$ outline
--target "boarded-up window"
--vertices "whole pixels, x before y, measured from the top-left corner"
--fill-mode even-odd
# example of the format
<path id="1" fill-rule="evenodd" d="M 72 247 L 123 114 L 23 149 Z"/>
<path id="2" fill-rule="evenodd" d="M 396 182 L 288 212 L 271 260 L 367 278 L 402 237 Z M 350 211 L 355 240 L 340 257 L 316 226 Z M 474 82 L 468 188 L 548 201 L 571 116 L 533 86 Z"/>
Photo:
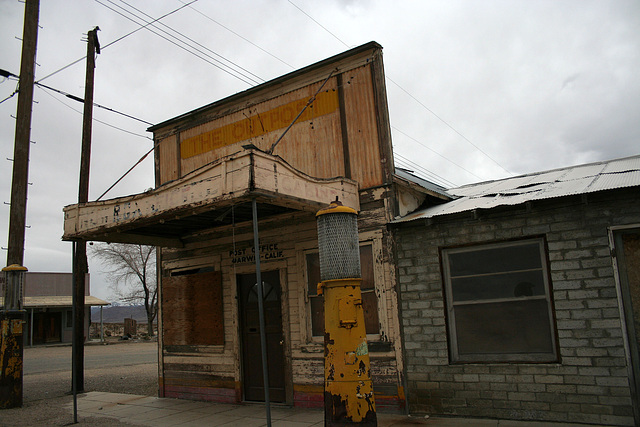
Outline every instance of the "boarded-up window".
<path id="1" fill-rule="evenodd" d="M 546 259 L 543 239 L 530 240 L 443 250 L 443 260 L 451 360 L 455 362 L 550 362 L 557 361 L 557 356 Z"/>
<path id="2" fill-rule="evenodd" d="M 372 252 L 372 246 L 369 244 L 360 247 L 361 276 L 362 274 L 361 290 L 366 334 L 379 334 L 379 323 L 377 297 L 375 290 L 374 271 L 374 264 Z M 317 285 L 320 281 L 320 275 L 319 256 L 318 252 L 306 253 L 307 281 L 310 313 L 311 313 L 312 336 L 324 336 L 324 301 L 323 296 L 317 294 Z"/>
<path id="3" fill-rule="evenodd" d="M 224 332 L 221 275 L 219 271 L 208 272 L 168 277 L 164 277 L 162 281 L 162 309 L 163 337 L 164 345 L 224 345 Z"/>

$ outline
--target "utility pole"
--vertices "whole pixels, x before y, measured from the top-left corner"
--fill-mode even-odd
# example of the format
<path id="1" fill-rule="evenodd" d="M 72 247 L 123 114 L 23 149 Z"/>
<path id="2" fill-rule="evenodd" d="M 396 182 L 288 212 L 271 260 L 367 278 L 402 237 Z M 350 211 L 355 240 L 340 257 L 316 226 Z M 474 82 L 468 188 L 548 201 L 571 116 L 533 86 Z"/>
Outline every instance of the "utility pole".
<path id="1" fill-rule="evenodd" d="M 86 250 L 86 241 L 77 241 L 74 265 L 75 278 L 73 295 L 74 321 L 73 356 L 74 390 L 78 392 L 84 391 L 84 347 L 85 337 L 84 333 L 85 313 L 85 279 L 88 272 L 88 264 Z M 84 103 L 83 125 L 78 203 L 83 204 L 88 202 L 89 184 L 89 172 L 91 145 L 93 100 L 95 59 L 95 55 L 101 53 L 97 35 L 99 28 L 96 27 L 88 32 L 87 58 Z"/>
<path id="2" fill-rule="evenodd" d="M 24 259 L 24 250 L 30 135 L 33 95 L 34 74 L 39 16 L 39 0 L 26 0 L 23 34 L 23 38 L 15 137 L 8 245 L 7 267 L 3 268 L 4 292 L 4 305 L 0 314 L 0 409 L 21 407 L 23 400 L 23 337 L 22 328 L 24 320 L 23 299 L 23 285 L 26 268 L 22 266 Z"/>

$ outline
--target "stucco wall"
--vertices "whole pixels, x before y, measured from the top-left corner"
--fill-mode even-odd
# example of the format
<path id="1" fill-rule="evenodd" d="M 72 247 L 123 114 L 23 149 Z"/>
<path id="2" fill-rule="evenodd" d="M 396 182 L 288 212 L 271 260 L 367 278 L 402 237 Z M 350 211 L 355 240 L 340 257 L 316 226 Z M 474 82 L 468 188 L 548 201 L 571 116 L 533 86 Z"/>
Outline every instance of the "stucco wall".
<path id="1" fill-rule="evenodd" d="M 620 313 L 608 236 L 608 226 L 640 223 L 640 194 L 634 189 L 545 201 L 522 206 L 495 209 L 490 212 L 467 213 L 430 222 L 416 221 L 397 226 L 398 271 L 407 372 L 408 396 L 411 412 L 529 420 L 545 420 L 624 425 L 634 424 Z M 560 363 L 498 363 L 450 364 L 440 254 L 443 247 L 516 239 L 543 235 L 547 244 Z"/>

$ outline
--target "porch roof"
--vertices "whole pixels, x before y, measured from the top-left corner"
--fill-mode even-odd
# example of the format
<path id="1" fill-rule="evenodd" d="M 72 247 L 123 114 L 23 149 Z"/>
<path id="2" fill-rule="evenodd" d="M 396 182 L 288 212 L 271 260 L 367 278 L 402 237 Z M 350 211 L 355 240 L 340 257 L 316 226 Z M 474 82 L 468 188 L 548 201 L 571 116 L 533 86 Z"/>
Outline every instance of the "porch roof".
<path id="1" fill-rule="evenodd" d="M 36 297 L 24 297 L 24 301 L 23 304 L 24 308 L 70 307 L 72 307 L 72 296 L 40 296 Z M 110 305 L 111 303 L 93 296 L 87 295 L 85 298 L 85 306 L 103 306 Z M 0 296 L 0 306 L 3 306 L 3 298 Z"/>
<path id="2" fill-rule="evenodd" d="M 147 192 L 109 200 L 70 205 L 64 208 L 64 231 L 63 240 L 84 240 L 144 244 L 169 247 L 183 247 L 183 238 L 202 230 L 251 220 L 252 216 L 251 201 L 255 198 L 258 205 L 258 217 L 262 218 L 296 210 L 315 212 L 337 198 L 345 205 L 359 210 L 358 183 L 342 177 L 325 179 L 311 177 L 295 169 L 278 156 L 269 155 L 251 147 L 242 151 L 218 160 L 179 179 Z"/>

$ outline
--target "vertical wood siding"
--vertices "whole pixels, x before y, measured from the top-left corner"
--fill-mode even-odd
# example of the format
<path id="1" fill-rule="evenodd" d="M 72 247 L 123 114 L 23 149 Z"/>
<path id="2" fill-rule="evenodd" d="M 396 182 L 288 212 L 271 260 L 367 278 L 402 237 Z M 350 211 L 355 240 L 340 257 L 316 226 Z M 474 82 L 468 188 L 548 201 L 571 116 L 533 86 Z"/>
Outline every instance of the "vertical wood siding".
<path id="1" fill-rule="evenodd" d="M 178 142 L 177 144 L 178 135 L 172 135 L 158 141 L 156 149 L 158 164 L 159 185 L 172 181 L 180 177 L 179 170 L 178 155 Z"/>
<path id="2" fill-rule="evenodd" d="M 307 109 L 304 114 L 286 133 L 272 153 L 281 157 L 295 168 L 313 177 L 328 178 L 346 176 L 345 163 L 350 165 L 352 179 L 359 182 L 362 189 L 384 184 L 384 173 L 380 150 L 376 101 L 372 79 L 371 63 L 347 71 L 342 74 L 342 95 L 338 101 L 338 77 L 331 77 L 318 94 L 318 99 L 323 96 L 338 103 L 334 110 L 331 106 L 323 108 L 320 115 L 314 114 L 314 104 Z M 178 137 L 180 143 L 189 143 L 191 147 L 195 138 L 201 137 L 201 147 L 215 146 L 224 133 L 233 142 L 231 127 L 235 126 L 264 127 L 269 130 L 267 119 L 278 112 L 279 108 L 298 101 L 297 106 L 303 105 L 316 94 L 324 81 L 319 81 L 246 107 L 231 106 L 226 110 L 212 112 L 210 117 L 192 125 L 183 125 L 179 131 L 162 129 L 156 131 L 156 135 L 164 135 L 159 144 L 159 182 L 164 183 L 195 170 L 220 158 L 242 150 L 243 145 L 252 144 L 262 150 L 268 150 L 285 132 L 284 119 L 278 121 L 283 127 L 267 132 L 262 129 L 255 129 L 255 136 L 207 151 L 194 155 L 190 149 L 181 153 L 179 145 L 169 142 Z M 343 138 L 348 138 L 348 150 L 343 145 Z M 351 157 L 345 162 L 345 152 Z"/>
<path id="3" fill-rule="evenodd" d="M 222 306 L 222 286 L 220 272 L 213 272 L 172 277 L 166 277 L 163 281 L 163 288 L 162 305 L 165 307 L 163 321 L 164 346 L 207 345 L 222 345 L 224 341 L 224 322 Z"/>
<path id="4" fill-rule="evenodd" d="M 176 179 L 221 158 L 243 150 L 242 145 L 252 144 L 262 150 L 268 150 L 287 128 L 277 116 L 284 107 L 309 100 L 318 90 L 331 71 L 335 73 L 325 84 L 318 96 L 328 103 L 322 107 L 311 107 L 280 141 L 273 153 L 307 175 L 318 178 L 330 178 L 348 175 L 359 183 L 361 208 L 359 223 L 360 239 L 373 243 L 380 332 L 370 347 L 376 404 L 380 407 L 400 405 L 405 397 L 400 383 L 402 363 L 392 238 L 386 228 L 387 221 L 395 216 L 393 197 L 389 176 L 393 168 L 381 56 L 379 46 L 286 80 L 257 88 L 251 97 L 234 96 L 155 128 L 154 133 L 159 145 L 156 153 L 157 175 L 160 184 Z M 193 264 L 195 260 L 218 259 L 216 269 L 221 272 L 224 339 L 222 344 L 171 346 L 161 342 L 161 386 L 164 396 L 223 401 L 242 401 L 242 369 L 236 275 L 255 272 L 253 263 L 238 258 L 234 253 L 253 247 L 253 232 L 250 222 L 216 228 L 184 238 L 185 249 L 163 249 L 161 253 L 163 276 Z M 317 232 L 313 214 L 298 212 L 260 220 L 260 244 L 277 244 L 281 256 L 261 262 L 263 270 L 281 271 L 283 329 L 288 403 L 298 406 L 322 406 L 324 369 L 322 338 L 311 337 L 304 252 L 317 249 Z M 232 126 L 245 126 L 235 133 Z M 229 145 L 220 142 L 226 134 Z M 244 140 L 238 139 L 245 134 L 250 136 Z M 168 303 L 161 311 L 171 309 Z"/>
<path id="5" fill-rule="evenodd" d="M 164 343 L 164 395 L 168 397 L 183 397 L 200 400 L 242 401 L 242 373 L 235 275 L 253 272 L 255 268 L 252 262 L 234 262 L 233 252 L 253 247 L 251 224 L 237 224 L 234 228 L 216 229 L 215 240 L 208 232 L 193 237 L 185 249 L 163 249 L 163 265 L 179 270 L 183 266 L 188 266 L 193 259 L 201 260 L 221 254 L 220 260 L 224 321 L 224 344 L 217 346 L 171 346 Z M 321 406 L 324 371 L 323 342 L 310 336 L 310 322 L 306 298 L 305 266 L 300 264 L 304 259 L 300 252 L 300 242 L 308 242 L 304 247 L 317 248 L 316 220 L 312 214 L 294 213 L 263 221 L 260 225 L 261 244 L 276 244 L 283 257 L 260 262 L 264 271 L 275 269 L 285 272 L 281 275 L 284 343 L 287 369 L 288 403 L 298 406 Z M 388 279 L 393 275 L 393 264 L 382 240 L 374 244 L 375 271 L 379 304 L 379 315 L 384 318 L 380 345 L 382 349 L 371 354 L 373 377 L 380 397 L 379 407 L 398 407 L 402 389 L 399 382 L 398 358 L 395 349 L 399 339 L 396 316 L 397 309 L 393 281 Z M 382 231 L 363 233 L 364 239 L 383 239 Z M 172 306 L 165 306 L 162 311 L 173 310 Z M 170 273 L 165 270 L 163 276 Z"/>
<path id="6" fill-rule="evenodd" d="M 347 121 L 347 131 L 349 144 L 350 162 L 352 174 L 352 178 L 360 183 L 360 188 L 367 188 L 380 185 L 383 183 L 379 148 L 374 99 L 371 78 L 370 65 L 351 70 L 343 75 L 343 88 L 345 100 L 344 110 Z"/>

